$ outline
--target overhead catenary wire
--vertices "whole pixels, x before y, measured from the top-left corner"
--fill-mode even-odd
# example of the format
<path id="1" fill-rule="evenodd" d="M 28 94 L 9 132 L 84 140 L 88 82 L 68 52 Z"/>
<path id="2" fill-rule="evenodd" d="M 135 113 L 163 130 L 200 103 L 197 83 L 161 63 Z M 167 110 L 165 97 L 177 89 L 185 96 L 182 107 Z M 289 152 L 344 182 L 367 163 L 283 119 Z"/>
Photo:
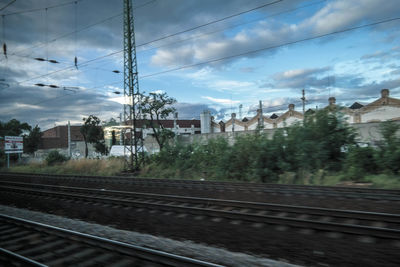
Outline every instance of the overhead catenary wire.
<path id="1" fill-rule="evenodd" d="M 104 58 L 118 54 L 123 52 L 123 49 L 95 58 L 87 61 L 82 63 L 82 64 L 86 64 Z M 190 66 L 183 66 L 185 67 L 174 68 L 176 69 L 169 70 L 154 74 L 152 74 L 142 77 L 153 76 L 159 74 L 165 73 L 185 68 L 187 68 Z M 69 67 L 51 72 L 49 75 L 63 71 L 68 70 L 70 70 L 72 66 L 70 67 Z M 180 32 L 186 32 L 207 24 L 209 25 L 209 24 L 213 22 L 208 22 L 208 23 L 194 27 L 188 29 Z M 26 80 L 22 82 L 18 82 L 21 83 L 25 82 L 39 78 L 44 77 L 44 75 L 40 75 Z M 149 42 L 145 42 L 147 43 L 138 44 L 136 47 L 144 46 L 145 45 L 151 43 Z M 198 63 L 191 65 L 193 66 L 205 64 L 206 63 Z M 177 35 L 176 34 L 178 33 L 173 33 L 175 34 L 171 34 L 164 36 L 164 37 Z M 155 42 L 159 40 L 161 38 L 156 38 L 158 39 L 152 40 Z M 250 12 L 248 11 L 243 11 L 239 13 Z M 214 22 L 219 21 L 222 19 L 217 19 L 219 20 L 214 20 Z M 363 26 L 359 26 L 362 27 L 366 27 L 370 25 L 365 25 Z M 246 52 L 249 54 L 255 52 Z M 268 4 L 271 5 L 271 3 L 275 3 L 276 2 L 272 2 Z M 384 23 L 385 21 L 381 22 L 377 22 L 380 23 Z M 262 6 L 267 5 L 266 3 Z M 216 59 L 219 60 L 224 60 L 222 59 Z M 260 49 L 263 50 L 267 50 L 265 49 Z M 234 56 L 229 56 L 232 57 L 236 57 Z M 316 38 L 318 37 L 314 37 L 312 38 Z M 232 14 L 231 17 L 233 16 Z M 80 63 L 79 66 L 81 65 Z"/>
<path id="2" fill-rule="evenodd" d="M 173 42 L 145 49 L 138 51 L 140 53 L 149 51 L 163 47 L 165 47 L 173 45 L 179 43 L 181 43 L 200 38 L 205 36 L 214 34 L 228 29 L 237 28 L 237 27 L 245 25 L 254 23 L 258 21 L 277 16 L 287 13 L 293 12 L 302 9 L 319 4 L 320 4 L 327 1 L 328 0 L 320 0 L 322 1 L 313 2 L 313 3 L 301 6 L 273 14 L 259 18 L 241 23 L 239 23 L 226 27 L 212 31 L 204 33 L 203 33 Z M 144 44 L 140 44 L 138 47 L 146 45 Z"/>
<path id="3" fill-rule="evenodd" d="M 143 52 L 174 44 L 191 40 L 207 35 L 222 31 L 227 29 L 232 28 L 251 23 L 267 18 L 277 16 L 282 14 L 291 12 L 321 3 L 327 0 L 323 0 L 302 6 L 292 9 L 284 11 L 268 16 L 247 22 L 238 24 L 214 31 L 198 35 L 192 37 L 167 44 L 162 45 L 148 49 L 142 50 L 138 52 Z M 174 36 L 178 35 L 180 33 L 187 32 L 197 28 L 203 27 L 226 19 L 253 11 L 264 7 L 272 3 L 268 3 L 257 7 L 234 14 L 227 17 L 212 21 L 205 24 L 199 25 L 193 28 L 186 29 L 186 30 L 164 36 L 160 38 L 137 45 L 139 47 L 147 45 L 151 43 L 159 41 L 161 39 L 165 39 Z M 75 43 L 77 33 L 89 28 L 105 22 L 114 18 L 118 17 L 122 15 L 122 13 L 118 14 L 110 17 L 80 29 L 57 37 L 47 42 L 48 43 L 54 42 L 75 33 Z M 20 52 L 30 49 L 36 48 L 45 44 L 43 43 L 27 48 L 20 50 L 11 54 L 11 55 L 15 55 Z M 138 9 L 156 1 L 157 0 L 152 0 L 134 8 L 134 9 Z M 117 51 L 121 53 L 124 51 L 123 50 Z M 77 6 L 77 0 L 76 2 L 75 6 Z M 78 63 L 74 65 L 77 67 Z"/>
<path id="4" fill-rule="evenodd" d="M 306 41 L 313 40 L 331 35 L 337 34 L 354 30 L 377 25 L 390 22 L 400 20 L 400 16 L 395 18 L 387 19 L 371 23 L 353 27 L 340 30 L 303 39 L 293 41 L 277 45 L 250 51 L 221 58 L 214 59 L 189 65 L 185 65 L 180 67 L 171 69 L 164 71 L 141 76 L 141 78 L 146 78 L 155 76 L 174 71 L 193 67 L 224 60 L 232 58 L 250 54 L 285 46 L 302 42 Z M 104 58 L 121 52 L 117 51 L 104 56 L 99 57 L 86 62 L 84 63 L 89 63 L 99 59 Z M 113 84 L 122 83 L 122 81 L 112 83 L 101 86 L 97 86 L 96 88 L 102 87 Z M 63 70 L 58 70 L 47 75 L 50 75 Z M 41 76 L 46 76 L 45 74 Z M 31 78 L 30 80 L 35 79 Z"/>
<path id="5" fill-rule="evenodd" d="M 67 37 L 81 32 L 88 29 L 116 18 L 120 17 L 124 14 L 123 13 L 120 13 L 113 15 L 104 19 L 100 20 L 96 22 L 85 26 L 77 30 L 66 33 L 58 36 L 50 40 L 48 40 L 48 43 L 52 43 Z M 38 44 L 31 46 L 27 48 L 24 48 L 14 52 L 10 53 L 10 55 L 15 55 L 19 53 L 23 52 L 27 50 L 31 50 L 35 48 L 41 47 L 46 45 L 47 44 L 43 42 L 39 42 Z M 152 0 L 136 7 L 132 10 L 136 10 L 144 7 L 152 3 L 158 1 L 156 0 Z M 80 0 L 78 1 L 82 1 L 84 0 Z M 0 62 L 2 61 L 1 59 Z"/>
<path id="6" fill-rule="evenodd" d="M 77 1 L 85 1 L 83 0 L 75 0 L 73 1 L 65 2 L 57 5 L 47 6 L 49 7 L 38 8 L 26 10 L 19 11 L 2 14 L 0 14 L 6 16 L 17 15 L 27 13 L 35 12 L 40 11 L 42 11 L 46 9 L 51 9 L 60 7 L 73 4 Z"/>
<path id="7" fill-rule="evenodd" d="M 276 0 L 276 1 L 265 3 L 259 6 L 246 10 L 230 15 L 225 17 L 210 21 L 206 23 L 195 26 L 187 29 L 170 34 L 157 38 L 156 39 L 139 44 L 135 47 L 139 47 L 147 45 L 162 40 L 188 32 L 207 26 L 241 15 L 275 4 L 283 1 L 285 0 Z M 46 46 L 48 42 L 53 42 L 57 40 L 66 36 L 68 36 L 75 33 L 75 31 L 70 33 L 66 34 L 61 37 L 55 38 L 53 40 L 46 42 Z M 157 0 L 152 0 L 134 8 L 133 10 L 143 7 L 151 3 L 156 1 Z M 109 19 L 114 18 L 122 15 L 122 13 L 119 13 L 119 14 L 106 19 L 107 20 L 111 20 Z M 123 50 L 120 50 L 115 53 L 108 54 L 111 55 L 124 52 L 123 51 Z M 87 26 L 90 27 L 101 23 L 104 21 L 100 21 L 100 22 Z M 78 32 L 82 30 L 88 28 L 86 27 L 84 28 L 79 30 Z M 34 47 L 37 47 L 41 45 L 38 45 Z M 25 50 L 21 50 L 19 52 L 23 51 Z M 102 58 L 104 57 L 99 57 Z"/>
<path id="8" fill-rule="evenodd" d="M 191 68 L 221 61 L 247 55 L 278 48 L 307 41 L 314 40 L 332 35 L 351 31 L 363 28 L 374 26 L 381 24 L 390 22 L 400 20 L 400 17 L 396 17 L 371 23 L 353 27 L 315 36 L 293 41 L 288 42 L 281 44 L 262 48 L 228 56 L 214 59 L 193 64 L 184 65 L 179 67 L 173 68 L 159 72 L 154 73 L 141 76 L 138 76 L 142 79 L 160 75 L 180 70 Z M 70 67 L 54 71 L 48 74 L 37 76 L 26 80 L 21 82 L 16 82 L 19 84 L 49 75 L 70 69 L 75 67 Z M 122 51 L 117 51 L 106 55 L 86 61 L 87 62 L 82 63 L 83 65 L 97 60 L 103 58 L 119 53 Z M 123 81 L 119 81 L 104 85 L 104 86 L 111 85 L 124 82 Z M 99 88 L 98 86 L 94 88 Z"/>
<path id="9" fill-rule="evenodd" d="M 11 0 L 9 3 L 4 6 L 0 8 L 0 11 L 4 10 L 6 8 L 15 2 L 17 0 Z"/>
<path id="10" fill-rule="evenodd" d="M 317 39 L 337 34 L 351 31 L 363 28 L 375 26 L 381 24 L 395 21 L 400 20 L 400 16 L 395 18 L 393 18 L 380 21 L 353 27 L 331 32 L 330 33 L 322 34 L 311 37 L 301 39 L 284 43 L 282 44 L 274 45 L 257 49 L 219 58 L 213 59 L 192 64 L 184 65 L 179 67 L 173 68 L 163 71 L 158 72 L 151 74 L 145 75 L 141 77 L 142 79 L 167 73 L 184 69 L 196 67 L 208 64 L 226 60 L 234 58 L 253 54 L 268 50 L 274 49 L 286 46 L 303 42 Z"/>
<path id="11" fill-rule="evenodd" d="M 145 42 L 137 46 L 142 46 L 147 45 L 151 43 L 159 41 L 175 36 L 191 31 L 220 22 L 238 16 L 257 10 L 262 8 L 276 4 L 285 0 L 277 0 L 272 2 L 266 3 L 262 5 L 237 13 L 231 15 L 215 20 L 196 26 L 174 33 L 164 36 L 158 38 L 147 42 Z"/>
<path id="12" fill-rule="evenodd" d="M 248 22 L 238 24 L 214 31 L 198 35 L 182 40 L 175 42 L 162 45 L 148 49 L 142 50 L 138 52 L 143 52 L 155 49 L 166 46 L 169 46 L 174 44 L 191 40 L 207 35 L 222 31 L 227 29 L 232 28 L 251 23 L 267 18 L 277 16 L 286 13 L 292 12 L 301 9 L 309 7 L 324 2 L 326 2 L 326 0 L 322 0 L 322 1 L 315 2 L 307 5 L 302 6 L 292 9 L 284 11 L 271 15 Z M 143 6 L 155 1 L 155 0 L 146 3 L 138 7 L 135 8 L 138 8 L 143 7 Z M 100 68 L 90 68 L 93 69 L 98 69 L 104 71 L 112 71 Z M 75 60 L 75 67 L 78 68 L 77 60 Z M 72 32 L 76 34 L 83 29 L 76 31 Z M 144 44 L 140 44 L 136 47 L 138 47 L 146 45 L 145 43 Z M 248 11 L 244 11 L 240 13 L 246 13 L 250 11 Z M 87 66 L 86 64 L 81 67 L 83 67 Z M 122 49 L 121 51 L 117 51 L 119 52 L 123 52 Z M 110 18 L 114 18 L 116 16 L 114 16 Z M 54 39 L 49 42 L 56 40 Z M 256 9 L 258 8 L 252 8 L 254 9 L 252 10 Z M 75 43 L 76 41 L 76 36 L 75 38 Z M 67 64 L 69 63 L 65 63 L 63 64 Z M 110 19 L 109 17 L 107 20 Z M 24 56 L 19 56 L 22 57 Z M 26 57 L 29 58 L 31 57 Z"/>
<path id="13" fill-rule="evenodd" d="M 219 22 L 237 16 L 254 11 L 255 10 L 260 9 L 283 1 L 285 0 L 277 0 L 272 2 L 271 2 L 243 11 L 215 20 L 181 31 L 161 37 L 154 40 L 137 45 L 136 47 L 142 46 L 168 38 L 187 32 Z M 46 77 L 48 75 L 71 69 L 71 67 L 67 67 L 67 68 L 62 69 L 51 72 L 44 75 L 37 76 L 33 78 L 31 78 L 22 82 L 18 82 L 18 85 L 19 84 L 38 78 Z M 109 56 L 123 52 L 123 50 L 120 50 L 91 60 L 89 60 L 81 64 L 86 64 Z M 152 2 L 156 1 L 154 0 L 139 6 L 142 7 Z M 76 68 L 81 65 L 79 64 L 74 64 L 74 68 Z M 48 43 L 46 39 L 46 44 Z M 139 8 L 139 7 L 136 7 L 136 9 Z"/>
<path id="14" fill-rule="evenodd" d="M 229 28 L 238 27 L 238 26 L 254 22 L 255 21 L 250 22 L 242 23 L 231 26 L 226 28 L 192 37 L 187 39 L 153 48 L 147 49 L 139 52 L 143 52 L 161 47 L 171 45 L 180 42 L 191 40 L 199 37 L 217 32 Z M 79 30 L 76 30 L 72 32 L 56 38 L 46 42 L 47 44 L 61 38 L 71 34 L 75 34 L 75 43 L 76 41 L 76 34 L 81 31 L 106 21 L 122 15 L 122 13 L 119 14 L 106 19 L 87 26 Z M 257 7 L 234 14 L 227 17 L 212 21 L 202 25 L 196 26 L 195 28 L 202 27 L 206 25 L 210 25 L 212 23 L 218 22 L 227 18 L 231 18 L 235 16 L 253 11 L 261 8 L 272 3 L 268 3 Z M 319 4 L 327 0 L 322 0 L 308 5 L 300 6 L 300 7 L 285 11 L 262 18 L 263 19 L 270 17 L 276 16 L 281 14 L 291 12 L 314 5 Z M 156 1 L 157 0 L 153 0 L 136 7 L 135 9 L 138 9 Z M 114 55 L 123 52 L 123 49 L 114 53 L 112 53 L 106 56 Z M 169 35 L 162 37 L 164 39 L 169 37 L 167 36 L 174 36 L 179 33 L 174 33 Z M 150 41 L 145 43 L 137 45 L 137 47 L 144 46 L 150 43 L 150 42 Z M 74 64 L 75 68 L 79 68 L 78 67 L 76 56 Z M 194 28 L 190 28 L 180 32 L 186 32 L 194 29 Z M 55 72 L 66 70 L 70 70 L 69 66 L 68 68 L 62 70 L 58 70 Z M 44 44 L 42 43 L 33 47 L 38 47 Z M 75 1 L 75 10 L 77 7 L 77 1 Z M 82 68 L 88 65 L 84 62 Z M 19 51 L 20 52 L 31 48 L 27 48 Z M 160 40 L 158 39 L 151 41 L 154 42 Z M 16 52 L 10 55 L 16 55 Z M 99 60 L 105 57 L 99 57 Z M 101 70 L 106 71 L 105 68 Z M 18 57 L 24 57 L 23 55 Z M 258 19 L 254 21 L 261 20 Z M 32 58 L 27 56 L 26 56 L 28 58 Z M 68 64 L 67 62 L 63 64 Z"/>

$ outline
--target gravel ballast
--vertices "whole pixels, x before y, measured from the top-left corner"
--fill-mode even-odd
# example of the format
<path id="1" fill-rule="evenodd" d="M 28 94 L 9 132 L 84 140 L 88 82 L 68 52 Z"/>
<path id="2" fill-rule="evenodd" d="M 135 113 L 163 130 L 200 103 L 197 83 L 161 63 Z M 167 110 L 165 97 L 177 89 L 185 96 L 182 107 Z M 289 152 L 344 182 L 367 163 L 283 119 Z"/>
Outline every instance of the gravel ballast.
<path id="1" fill-rule="evenodd" d="M 241 253 L 234 253 L 223 249 L 195 243 L 190 241 L 178 241 L 166 238 L 161 238 L 151 235 L 117 229 L 107 226 L 71 219 L 49 214 L 6 206 L 0 204 L 0 213 L 7 215 L 25 219 L 75 231 L 85 233 L 110 239 L 155 249 L 179 255 L 229 266 L 254 266 L 285 267 L 298 266 L 283 262 L 263 258 Z"/>

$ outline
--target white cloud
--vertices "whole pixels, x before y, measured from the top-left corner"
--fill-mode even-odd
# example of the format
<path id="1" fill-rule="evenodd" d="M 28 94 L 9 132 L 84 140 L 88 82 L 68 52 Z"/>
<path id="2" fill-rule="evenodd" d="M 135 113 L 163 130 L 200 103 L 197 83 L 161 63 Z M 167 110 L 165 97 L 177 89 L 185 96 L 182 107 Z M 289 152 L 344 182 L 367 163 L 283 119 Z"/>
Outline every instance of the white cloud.
<path id="1" fill-rule="evenodd" d="M 216 98 L 208 96 L 202 96 L 203 99 L 206 99 L 213 102 L 223 105 L 228 105 L 237 104 L 241 102 L 236 100 L 226 99 Z"/>
<path id="2" fill-rule="evenodd" d="M 156 94 L 162 94 L 166 91 L 160 90 L 154 90 L 156 91 L 152 91 L 151 93 Z"/>
<path id="3" fill-rule="evenodd" d="M 254 88 L 254 83 L 250 82 L 246 82 L 231 80 L 218 80 L 208 83 L 208 85 L 209 87 L 217 90 L 218 91 L 234 91 L 238 90 Z"/>

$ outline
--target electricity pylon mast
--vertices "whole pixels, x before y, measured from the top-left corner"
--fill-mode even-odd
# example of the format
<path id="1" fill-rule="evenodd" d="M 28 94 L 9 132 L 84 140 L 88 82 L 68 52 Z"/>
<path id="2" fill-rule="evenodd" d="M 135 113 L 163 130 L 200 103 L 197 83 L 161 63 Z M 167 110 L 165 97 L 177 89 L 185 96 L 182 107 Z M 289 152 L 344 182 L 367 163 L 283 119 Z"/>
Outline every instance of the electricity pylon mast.
<path id="1" fill-rule="evenodd" d="M 124 123 L 127 125 L 126 129 L 129 130 L 129 134 L 127 140 L 130 143 L 124 142 L 125 168 L 128 171 L 138 171 L 140 167 L 139 157 L 139 152 L 143 150 L 141 138 L 142 138 L 141 127 L 139 131 L 137 123 L 137 119 L 141 117 L 139 104 L 140 99 L 139 88 L 137 64 L 134 25 L 132 0 L 124 0 L 124 27 L 123 25 L 124 33 L 124 95 L 125 101 L 127 100 L 130 102 L 124 104 Z M 127 158 L 127 154 L 131 155 Z"/>

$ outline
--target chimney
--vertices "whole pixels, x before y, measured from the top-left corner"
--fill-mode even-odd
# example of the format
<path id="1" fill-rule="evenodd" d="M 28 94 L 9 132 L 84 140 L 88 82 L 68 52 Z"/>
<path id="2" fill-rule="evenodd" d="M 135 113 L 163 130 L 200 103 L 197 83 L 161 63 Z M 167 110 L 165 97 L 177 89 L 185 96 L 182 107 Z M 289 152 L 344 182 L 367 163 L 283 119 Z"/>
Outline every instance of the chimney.
<path id="1" fill-rule="evenodd" d="M 289 115 L 292 116 L 293 116 L 293 113 L 295 105 L 293 104 L 289 104 L 288 109 L 289 107 Z"/>
<path id="2" fill-rule="evenodd" d="M 329 97 L 328 102 L 329 100 L 329 105 L 332 106 L 334 106 L 336 103 L 336 98 L 334 97 Z"/>
<path id="3" fill-rule="evenodd" d="M 389 89 L 382 89 L 381 92 L 381 96 L 382 98 L 386 98 L 389 97 Z"/>

